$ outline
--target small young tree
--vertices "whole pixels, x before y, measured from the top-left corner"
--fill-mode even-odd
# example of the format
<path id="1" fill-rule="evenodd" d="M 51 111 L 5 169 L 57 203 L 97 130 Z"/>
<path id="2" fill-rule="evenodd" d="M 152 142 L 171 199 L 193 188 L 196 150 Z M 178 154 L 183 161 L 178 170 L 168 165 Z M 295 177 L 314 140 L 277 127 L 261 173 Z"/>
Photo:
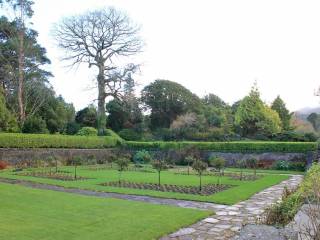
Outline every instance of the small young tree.
<path id="1" fill-rule="evenodd" d="M 190 165 L 192 165 L 192 164 L 195 160 L 195 158 L 191 156 L 187 156 L 185 159 L 186 164 L 187 162 L 187 168 L 188 166 L 187 170 L 189 176 L 190 173 Z"/>
<path id="2" fill-rule="evenodd" d="M 83 160 L 81 156 L 74 156 L 72 160 L 72 161 L 74 168 L 74 179 L 77 179 L 77 168 L 80 164 L 81 166 L 81 164 Z"/>
<path id="3" fill-rule="evenodd" d="M 217 170 L 218 170 L 219 174 L 223 173 L 223 170 L 225 167 L 226 162 L 224 158 L 216 156 L 210 156 L 209 161 L 209 165 Z"/>
<path id="4" fill-rule="evenodd" d="M 209 165 L 217 170 L 218 170 L 219 174 L 218 179 L 218 185 L 220 185 L 220 179 L 222 174 L 223 176 L 223 170 L 225 166 L 225 159 L 221 157 L 215 156 L 210 156 L 209 161 Z"/>
<path id="5" fill-rule="evenodd" d="M 199 159 L 195 159 L 195 160 L 192 165 L 192 168 L 198 173 L 200 181 L 199 187 L 200 193 L 202 189 L 202 173 L 206 170 L 208 166 L 207 163 L 204 162 Z"/>
<path id="6" fill-rule="evenodd" d="M 240 170 L 240 181 L 244 180 L 243 179 L 243 169 L 245 168 L 246 164 L 246 160 L 244 159 L 240 159 L 237 161 L 237 165 Z"/>
<path id="7" fill-rule="evenodd" d="M 50 156 L 46 159 L 47 165 L 49 168 L 49 173 L 51 176 L 52 172 L 52 167 L 55 166 L 55 160 L 53 156 Z"/>
<path id="8" fill-rule="evenodd" d="M 258 164 L 258 160 L 255 158 L 251 158 L 247 160 L 246 163 L 247 167 L 253 169 L 254 171 L 254 175 L 256 179 L 256 172 Z"/>
<path id="9" fill-rule="evenodd" d="M 119 175 L 119 183 L 120 185 L 121 181 L 122 172 L 128 168 L 130 161 L 130 159 L 126 157 L 119 157 L 116 162 L 117 164 Z"/>
<path id="10" fill-rule="evenodd" d="M 153 168 L 157 170 L 158 174 L 158 185 L 160 188 L 161 181 L 160 177 L 161 171 L 166 169 L 168 167 L 166 162 L 165 159 L 161 158 L 155 160 L 153 160 L 152 163 Z"/>

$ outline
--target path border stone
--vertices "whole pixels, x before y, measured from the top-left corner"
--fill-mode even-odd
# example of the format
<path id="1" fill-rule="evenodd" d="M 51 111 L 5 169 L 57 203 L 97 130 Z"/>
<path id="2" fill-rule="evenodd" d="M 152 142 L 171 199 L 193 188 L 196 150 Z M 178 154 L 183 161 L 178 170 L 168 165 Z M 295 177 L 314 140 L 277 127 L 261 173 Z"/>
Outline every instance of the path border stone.
<path id="1" fill-rule="evenodd" d="M 296 188 L 304 177 L 300 175 L 291 175 L 290 179 L 283 181 L 277 185 L 268 188 L 254 195 L 246 201 L 243 201 L 231 206 L 221 205 L 214 210 L 216 214 L 200 221 L 186 228 L 181 229 L 178 231 L 167 236 L 161 238 L 161 240 L 226 240 L 236 238 L 243 226 L 247 224 L 254 224 L 259 217 L 263 214 L 265 208 L 280 200 L 282 195 L 283 190 L 286 186 L 290 189 Z M 188 229 L 188 231 L 184 231 L 184 229 Z"/>

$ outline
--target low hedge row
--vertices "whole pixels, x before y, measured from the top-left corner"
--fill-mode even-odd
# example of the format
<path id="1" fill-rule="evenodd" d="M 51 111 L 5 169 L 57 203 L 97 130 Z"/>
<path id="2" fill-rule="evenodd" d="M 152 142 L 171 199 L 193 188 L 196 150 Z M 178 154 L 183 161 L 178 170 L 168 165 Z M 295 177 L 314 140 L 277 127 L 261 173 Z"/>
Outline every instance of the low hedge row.
<path id="1" fill-rule="evenodd" d="M 38 134 L 32 134 L 10 133 L 0 133 L 0 148 L 85 148 L 89 149 L 98 148 L 107 148 L 116 146 L 120 141 L 114 136 L 105 136 L 101 137 L 95 136 L 78 136 L 60 135 Z"/>
<path id="2" fill-rule="evenodd" d="M 201 150 L 207 150 L 219 152 L 282 152 L 303 153 L 317 150 L 318 144 L 314 142 L 256 142 L 252 141 L 248 142 L 160 142 L 162 141 L 154 142 L 146 142 L 126 141 L 125 146 L 129 149 L 137 149 L 158 150 L 180 149 L 191 146 L 195 146 Z"/>

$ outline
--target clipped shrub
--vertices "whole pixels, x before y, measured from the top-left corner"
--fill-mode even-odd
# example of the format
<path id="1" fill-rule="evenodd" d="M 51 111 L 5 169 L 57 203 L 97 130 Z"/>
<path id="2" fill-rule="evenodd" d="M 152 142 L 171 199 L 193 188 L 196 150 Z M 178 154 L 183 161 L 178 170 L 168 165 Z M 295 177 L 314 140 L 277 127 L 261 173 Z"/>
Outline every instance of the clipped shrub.
<path id="1" fill-rule="evenodd" d="M 219 152 L 240 152 L 244 153 L 267 152 L 284 152 L 303 153 L 317 150 L 318 144 L 314 142 L 258 142 L 252 141 L 230 142 L 191 142 L 187 141 L 177 142 L 167 142 L 161 141 L 147 142 L 127 141 L 126 146 L 131 149 L 152 149 L 156 150 L 181 149 L 192 146 L 196 146 L 200 150 L 207 150 Z"/>
<path id="2" fill-rule="evenodd" d="M 142 164 L 149 163 L 152 159 L 152 157 L 149 152 L 145 150 L 141 150 L 141 151 L 136 152 L 133 158 L 134 163 L 137 164 Z"/>
<path id="3" fill-rule="evenodd" d="M 0 147 L 3 148 L 82 148 L 86 149 L 99 148 L 107 148 L 116 146 L 120 142 L 113 137 L 107 136 L 102 137 L 96 136 L 80 136 L 60 135 L 38 134 L 32 134 L 10 133 L 0 133 Z"/>
<path id="4" fill-rule="evenodd" d="M 97 129 L 96 129 L 92 127 L 84 127 L 82 128 L 78 131 L 76 135 L 83 136 L 97 136 L 98 132 Z"/>
<path id="5" fill-rule="evenodd" d="M 6 161 L 0 160 L 0 170 L 3 170 L 7 168 L 8 167 L 8 163 Z"/>

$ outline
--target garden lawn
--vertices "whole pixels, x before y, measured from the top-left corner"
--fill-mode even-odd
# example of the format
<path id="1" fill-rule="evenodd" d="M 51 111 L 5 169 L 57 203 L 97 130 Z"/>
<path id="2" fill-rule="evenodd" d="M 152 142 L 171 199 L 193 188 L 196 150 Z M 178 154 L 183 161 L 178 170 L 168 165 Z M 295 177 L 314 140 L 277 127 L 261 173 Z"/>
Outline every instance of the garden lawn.
<path id="1" fill-rule="evenodd" d="M 19 179 L 23 179 L 43 183 L 67 187 L 68 188 L 76 188 L 110 192 L 160 197 L 200 201 L 227 204 L 231 205 L 249 198 L 256 193 L 289 178 L 289 175 L 265 174 L 260 179 L 253 181 L 242 181 L 230 179 L 229 177 L 221 177 L 221 184 L 233 185 L 233 187 L 221 192 L 207 196 L 169 192 L 164 192 L 153 190 L 146 190 L 126 188 L 103 186 L 99 184 L 111 181 L 118 181 L 118 170 L 101 170 L 95 171 L 86 169 L 86 167 L 78 168 L 78 175 L 91 179 L 76 181 L 64 181 L 52 179 L 17 175 L 10 171 L 4 171 L 0 172 L 0 177 Z M 196 175 L 186 175 L 178 174 L 168 171 L 163 171 L 161 174 L 161 184 L 170 184 L 190 186 L 199 186 L 199 177 Z M 158 177 L 157 172 L 147 172 L 125 171 L 122 175 L 122 180 L 141 183 L 157 183 Z M 217 176 L 203 176 L 202 179 L 203 184 L 215 184 L 219 181 Z M 74 168 L 70 167 L 64 167 L 63 169 L 72 172 Z"/>
<path id="2" fill-rule="evenodd" d="M 100 240 L 105 239 L 120 240 L 124 239 L 137 240 L 141 240 L 156 239 L 180 228 L 191 224 L 202 218 L 208 216 L 210 212 L 204 211 L 138 202 L 114 199 L 91 197 L 47 190 L 34 189 L 21 186 L 6 184 L 0 184 L 0 194 L 1 198 L 0 211 L 0 239 L 7 240 L 33 240 L 37 239 L 46 240 L 86 240 L 93 239 Z"/>

